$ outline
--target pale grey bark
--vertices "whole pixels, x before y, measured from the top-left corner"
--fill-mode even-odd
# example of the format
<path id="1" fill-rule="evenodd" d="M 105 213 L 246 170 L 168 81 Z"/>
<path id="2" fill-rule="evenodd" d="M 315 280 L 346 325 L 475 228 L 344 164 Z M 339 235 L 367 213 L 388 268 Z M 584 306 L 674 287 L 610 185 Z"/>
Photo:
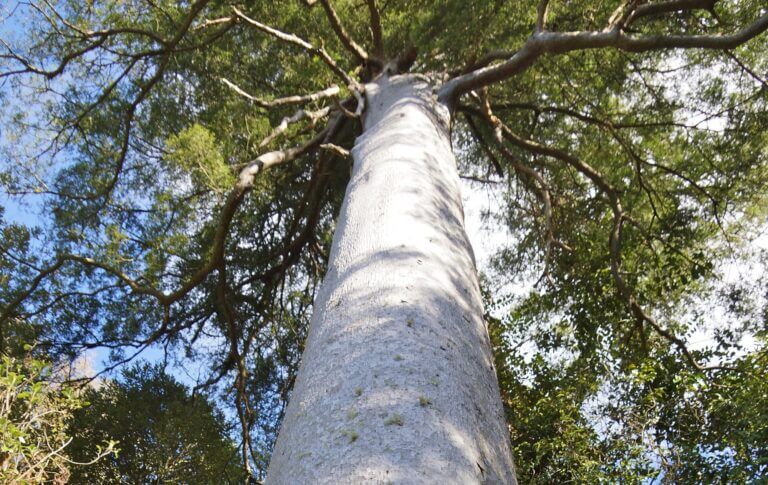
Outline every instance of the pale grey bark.
<path id="1" fill-rule="evenodd" d="M 354 483 L 515 483 L 508 433 L 496 378 L 471 246 L 465 233 L 458 175 L 448 133 L 449 114 L 426 83 L 412 76 L 394 76 L 366 86 L 367 103 L 363 135 L 356 141 L 352 176 L 338 220 L 327 273 L 317 300 L 298 377 L 280 430 L 267 477 L 269 484 Z"/>

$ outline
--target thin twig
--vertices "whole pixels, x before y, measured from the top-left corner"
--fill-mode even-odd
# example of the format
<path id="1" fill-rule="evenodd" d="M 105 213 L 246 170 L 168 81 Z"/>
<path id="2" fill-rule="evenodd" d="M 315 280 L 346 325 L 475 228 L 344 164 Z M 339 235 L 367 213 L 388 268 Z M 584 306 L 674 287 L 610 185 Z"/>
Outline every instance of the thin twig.
<path id="1" fill-rule="evenodd" d="M 334 153 L 342 158 L 347 159 L 351 157 L 350 151 L 338 145 L 331 143 L 325 143 L 320 145 L 321 149 Z"/>
<path id="2" fill-rule="evenodd" d="M 286 33 L 277 29 L 270 27 L 247 16 L 235 7 L 232 8 L 235 14 L 250 25 L 263 32 L 273 37 L 282 41 L 299 47 L 311 55 L 316 55 L 335 73 L 344 80 L 346 85 L 353 86 L 359 89 L 358 83 L 347 74 L 331 57 L 323 47 L 316 47 L 309 42 L 293 34 Z"/>
<path id="3" fill-rule="evenodd" d="M 272 142 L 276 138 L 282 134 L 288 129 L 290 125 L 296 123 L 305 119 L 309 119 L 312 125 L 316 125 L 317 121 L 327 116 L 330 111 L 330 107 L 326 107 L 316 111 L 309 111 L 302 109 L 300 109 L 290 117 L 284 117 L 278 126 L 273 129 L 273 131 L 260 142 L 259 147 L 262 148 Z"/>
<path id="4" fill-rule="evenodd" d="M 590 179 L 595 185 L 608 199 L 613 215 L 613 227 L 610 234 L 609 243 L 611 258 L 611 272 L 620 296 L 626 303 L 633 315 L 640 320 L 649 324 L 656 332 L 678 348 L 691 365 L 698 370 L 734 370 L 733 367 L 720 365 L 704 366 L 698 362 L 683 340 L 670 331 L 661 326 L 638 302 L 633 291 L 624 279 L 621 273 L 621 253 L 622 223 L 627 218 L 622 206 L 618 191 L 595 169 L 585 162 L 561 150 L 540 144 L 534 141 L 520 137 L 504 125 L 500 123 L 505 139 L 520 147 L 533 152 L 563 161 Z"/>

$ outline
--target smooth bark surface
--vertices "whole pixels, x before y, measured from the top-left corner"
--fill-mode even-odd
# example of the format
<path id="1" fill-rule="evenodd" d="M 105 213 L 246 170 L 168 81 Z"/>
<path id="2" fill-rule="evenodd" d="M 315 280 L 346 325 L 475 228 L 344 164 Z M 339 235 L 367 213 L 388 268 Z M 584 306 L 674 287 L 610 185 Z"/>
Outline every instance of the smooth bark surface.
<path id="1" fill-rule="evenodd" d="M 413 76 L 394 76 L 366 86 L 367 103 L 363 135 L 356 141 L 352 176 L 338 220 L 327 274 L 317 299 L 301 366 L 266 477 L 270 484 L 339 483 L 515 483 L 507 426 L 505 421 L 486 328 L 474 259 L 464 228 L 458 176 L 448 134 L 449 111 L 437 102 L 435 92 L 424 82 Z"/>

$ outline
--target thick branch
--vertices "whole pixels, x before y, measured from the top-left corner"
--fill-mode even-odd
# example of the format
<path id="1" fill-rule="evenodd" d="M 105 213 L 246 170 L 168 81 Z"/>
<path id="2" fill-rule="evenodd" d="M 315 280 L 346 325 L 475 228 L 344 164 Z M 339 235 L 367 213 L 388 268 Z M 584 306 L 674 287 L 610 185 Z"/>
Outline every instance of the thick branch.
<path id="1" fill-rule="evenodd" d="M 643 4 L 633 9 L 623 24 L 618 27 L 625 28 L 636 21 L 644 17 L 655 16 L 668 13 L 698 9 L 712 10 L 717 0 L 674 0 L 660 3 L 649 3 Z"/>
<path id="2" fill-rule="evenodd" d="M 478 69 L 455 78 L 444 85 L 439 94 L 439 98 L 445 102 L 451 102 L 463 94 L 490 84 L 504 80 L 522 72 L 529 67 L 541 56 L 547 54 L 560 54 L 578 50 L 605 48 L 614 48 L 630 52 L 642 52 L 669 49 L 714 49 L 723 50 L 732 49 L 750 40 L 768 29 L 768 11 L 750 25 L 731 35 L 653 35 L 641 36 L 627 35 L 618 29 L 603 31 L 582 31 L 564 33 L 546 32 L 536 33 L 526 41 L 524 45 L 507 60 L 499 64 Z"/>
<path id="3" fill-rule="evenodd" d="M 489 52 L 478 59 L 470 60 L 464 68 L 459 69 L 449 72 L 450 77 L 455 77 L 462 74 L 466 74 L 487 66 L 493 62 L 500 61 L 508 59 L 514 55 L 514 53 L 506 50 L 496 50 Z"/>

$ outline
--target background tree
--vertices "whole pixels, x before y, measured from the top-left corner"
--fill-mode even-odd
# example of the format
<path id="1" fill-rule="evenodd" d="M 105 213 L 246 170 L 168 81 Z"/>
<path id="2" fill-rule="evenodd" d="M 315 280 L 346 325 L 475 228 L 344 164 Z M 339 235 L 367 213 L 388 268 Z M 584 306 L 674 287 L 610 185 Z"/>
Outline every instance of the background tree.
<path id="1" fill-rule="evenodd" d="M 153 344 L 181 361 L 208 362 L 198 382 L 230 396 L 240 424 L 245 470 L 256 475 L 263 467 L 295 373 L 317 284 L 326 264 L 333 224 L 348 176 L 347 152 L 361 128 L 353 116 L 360 103 L 359 85 L 375 77 L 389 60 L 396 70 L 431 73 L 454 104 L 453 133 L 463 175 L 499 192 L 495 226 L 510 228 L 515 244 L 501 252 L 487 281 L 488 304 L 501 319 L 490 324 L 522 481 L 659 477 L 756 477 L 765 472 L 764 424 L 765 319 L 759 278 L 731 288 L 716 284 L 725 261 L 739 253 L 764 223 L 766 167 L 766 30 L 768 15 L 760 1 L 538 2 L 451 1 L 440 4 L 389 1 L 259 4 L 201 0 L 194 2 L 29 2 L 9 8 L 3 30 L 4 162 L 1 179 L 7 193 L 46 216 L 34 224 L 5 223 L 2 230 L 15 236 L 3 245 L 1 326 L 21 316 L 43 330 L 50 351 L 74 354 L 89 348 L 109 348 L 116 366 Z M 521 297 L 504 295 L 509 276 L 537 283 Z M 709 328 L 713 344 L 693 349 L 690 337 L 703 328 Z M 736 408 L 748 414 L 744 423 L 725 419 Z M 706 295 L 722 303 L 723 313 L 711 311 Z M 722 399 L 737 388 L 739 400 Z"/>
<path id="2" fill-rule="evenodd" d="M 203 396 L 193 396 L 159 366 L 135 365 L 124 371 L 120 380 L 110 381 L 95 389 L 91 388 L 83 395 L 90 405 L 76 411 L 68 429 L 74 439 L 70 447 L 71 457 L 85 455 L 92 444 L 108 437 L 116 441 L 119 452 L 90 466 L 73 469 L 70 482 L 78 483 L 243 483 L 243 478 L 236 446 L 228 437 L 228 429 L 223 417 Z"/>
<path id="3" fill-rule="evenodd" d="M 73 470 L 93 464 L 115 452 L 113 441 L 106 437 L 102 440 L 90 442 L 82 446 L 81 453 L 82 461 L 73 460 L 71 450 L 72 437 L 68 434 L 67 423 L 73 412 L 84 406 L 84 401 L 73 386 L 61 386 L 51 376 L 51 364 L 30 355 L 21 358 L 4 355 L 0 358 L 0 478 L 5 483 L 67 483 Z"/>

